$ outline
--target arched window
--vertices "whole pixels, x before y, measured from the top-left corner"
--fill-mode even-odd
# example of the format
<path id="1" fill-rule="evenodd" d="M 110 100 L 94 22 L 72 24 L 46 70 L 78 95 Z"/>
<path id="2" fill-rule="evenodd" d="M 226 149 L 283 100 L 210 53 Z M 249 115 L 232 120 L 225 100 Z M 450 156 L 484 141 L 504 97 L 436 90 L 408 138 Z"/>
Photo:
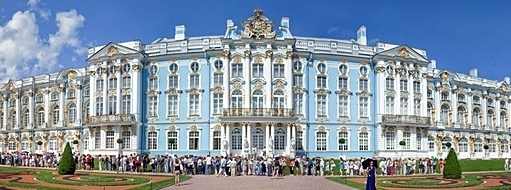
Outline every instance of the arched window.
<path id="1" fill-rule="evenodd" d="M 49 151 L 58 151 L 58 140 L 56 136 L 52 136 L 51 138 L 50 136 L 49 143 Z"/>
<path id="2" fill-rule="evenodd" d="M 30 119 L 30 114 L 28 109 L 25 109 L 23 112 L 21 123 L 21 129 L 26 129 L 28 126 Z"/>
<path id="3" fill-rule="evenodd" d="M 502 111 L 500 114 L 500 125 L 499 129 L 507 128 L 508 125 L 506 121 L 507 116 L 506 112 Z"/>
<path id="4" fill-rule="evenodd" d="M 241 90 L 234 90 L 232 93 L 231 100 L 232 108 L 242 108 L 243 106 L 243 96 Z"/>
<path id="5" fill-rule="evenodd" d="M 483 143 L 482 139 L 479 138 L 475 140 L 474 143 L 474 152 L 477 153 L 482 153 L 483 151 Z"/>
<path id="6" fill-rule="evenodd" d="M 52 124 L 55 125 L 59 122 L 60 118 L 59 110 L 59 106 L 54 106 L 52 112 Z"/>
<path id="7" fill-rule="evenodd" d="M 458 106 L 457 115 L 457 123 L 462 126 L 465 126 L 465 119 L 466 111 L 464 107 L 460 106 L 459 108 Z"/>
<path id="8" fill-rule="evenodd" d="M 68 108 L 68 123 L 71 124 L 75 123 L 77 120 L 77 114 L 76 105 L 74 104 L 70 104 Z"/>
<path id="9" fill-rule="evenodd" d="M 468 152 L 468 142 L 467 138 L 463 138 L 465 137 L 461 138 L 459 141 L 459 145 L 458 148 L 460 153 L 464 153 Z"/>
<path id="10" fill-rule="evenodd" d="M 284 94 L 282 90 L 277 90 L 274 92 L 273 101 L 273 107 L 276 108 L 284 108 L 285 103 L 284 102 Z"/>
<path id="11" fill-rule="evenodd" d="M 231 140 L 230 138 L 231 144 L 231 149 L 236 150 L 241 150 L 242 148 L 242 136 L 240 128 L 234 128 L 232 131 L 231 136 Z"/>
<path id="12" fill-rule="evenodd" d="M 39 128 L 39 127 L 44 125 L 45 121 L 45 112 L 43 107 L 39 107 L 37 110 L 36 117 L 36 121 L 35 128 Z"/>
<path id="13" fill-rule="evenodd" d="M 432 136 L 428 136 L 428 148 L 429 152 L 435 152 L 435 138 Z"/>
<path id="14" fill-rule="evenodd" d="M 504 153 L 509 153 L 509 141 L 507 140 L 502 140 L 501 145 L 501 152 Z"/>
<path id="15" fill-rule="evenodd" d="M 286 146 L 286 132 L 281 128 L 280 128 L 276 131 L 274 139 L 275 143 L 275 150 L 284 150 Z"/>
<path id="16" fill-rule="evenodd" d="M 253 92 L 252 103 L 252 108 L 263 108 L 264 106 L 264 101 L 263 103 L 264 99 L 263 92 L 260 90 L 256 90 Z"/>
<path id="17" fill-rule="evenodd" d="M 256 149 L 260 149 L 262 150 L 265 146 L 266 140 L 264 131 L 261 128 L 257 128 L 253 131 L 252 136 L 252 145 L 256 147 L 258 148 Z"/>
<path id="18" fill-rule="evenodd" d="M 82 115 L 83 119 L 82 117 L 82 121 L 86 121 L 88 119 L 86 118 L 90 116 L 90 102 L 87 102 L 85 103 L 84 104 Z"/>
<path id="19" fill-rule="evenodd" d="M 17 124 L 17 116 L 16 111 L 11 111 L 10 114 L 10 121 L 9 121 L 11 129 L 15 127 Z"/>
<path id="20" fill-rule="evenodd" d="M 449 147 L 446 146 L 446 144 L 447 142 L 452 143 L 452 138 L 450 137 L 443 137 L 442 140 L 442 152 L 449 152 Z M 453 146 L 455 146 L 451 144 L 451 148 Z"/>
<path id="21" fill-rule="evenodd" d="M 433 113 L 433 107 L 431 103 L 429 101 L 427 104 L 427 115 L 428 117 L 432 117 Z"/>
<path id="22" fill-rule="evenodd" d="M 480 120 L 481 114 L 479 109 L 478 108 L 474 108 L 472 115 L 472 124 L 476 127 L 478 128 L 480 125 Z"/>
<path id="23" fill-rule="evenodd" d="M 494 110 L 488 110 L 487 117 L 487 124 L 489 128 L 490 126 L 490 128 L 494 126 L 494 121 L 493 123 L 494 115 L 495 115 L 493 111 Z"/>
<path id="24" fill-rule="evenodd" d="M 27 137 L 23 137 L 21 140 L 21 151 L 30 151 L 29 140 Z"/>
<path id="25" fill-rule="evenodd" d="M 488 145 L 489 149 L 487 150 L 491 153 L 495 153 L 497 149 L 496 145 L 496 141 L 495 139 L 491 139 L 490 141 L 489 139 Z"/>
<path id="26" fill-rule="evenodd" d="M 447 105 L 445 104 L 441 106 L 440 119 L 443 125 L 449 125 L 450 121 L 449 120 L 449 115 L 450 107 Z"/>
<path id="27" fill-rule="evenodd" d="M 8 149 L 9 151 L 13 151 L 16 150 L 16 147 L 14 138 L 10 138 L 8 141 Z"/>

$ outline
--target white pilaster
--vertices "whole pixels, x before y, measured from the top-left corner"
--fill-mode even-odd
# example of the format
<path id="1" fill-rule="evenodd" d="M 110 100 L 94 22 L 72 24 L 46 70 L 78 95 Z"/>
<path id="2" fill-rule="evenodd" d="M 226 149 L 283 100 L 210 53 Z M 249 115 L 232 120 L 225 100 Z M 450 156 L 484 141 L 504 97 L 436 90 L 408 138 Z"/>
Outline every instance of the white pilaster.
<path id="1" fill-rule="evenodd" d="M 287 146 L 286 151 L 288 154 L 289 155 L 291 151 L 291 132 L 292 134 L 291 129 L 291 125 L 293 124 L 289 123 L 288 123 L 287 127 L 286 136 L 287 139 L 286 140 L 287 143 L 286 144 Z"/>
<path id="2" fill-rule="evenodd" d="M 263 73 L 264 78 L 267 82 L 265 86 L 264 87 L 265 98 L 264 99 L 264 108 L 272 108 L 272 93 L 273 95 L 272 88 L 272 79 L 273 81 L 272 74 L 273 68 L 272 59 L 273 51 L 271 55 L 272 56 L 268 56 L 264 59 L 263 63 L 264 62 L 263 70 L 264 74 Z M 267 51 L 272 51 L 271 46 L 270 47 L 270 48 L 267 47 Z M 268 135 L 267 138 L 269 137 Z"/>
<path id="3" fill-rule="evenodd" d="M 35 106 L 34 103 L 34 97 L 35 97 L 33 93 L 32 96 L 29 96 L 29 122 L 27 124 L 27 128 L 29 129 L 33 129 L 35 124 L 34 115 Z"/>
<path id="4" fill-rule="evenodd" d="M 140 104 L 142 93 L 141 88 L 141 84 L 144 82 L 141 82 L 141 78 L 142 66 L 139 62 L 138 59 L 134 59 L 132 64 L 131 64 L 133 69 L 132 69 L 131 73 L 132 79 L 132 92 L 131 90 L 132 104 L 131 113 L 135 115 L 137 119 L 138 120 L 142 119 L 140 118 L 141 116 L 139 111 L 141 110 Z M 138 65 L 138 69 L 136 71 L 135 69 L 135 65 Z"/>
<path id="5" fill-rule="evenodd" d="M 3 109 L 3 121 L 2 126 L 5 127 L 7 126 L 8 116 L 8 105 L 7 96 L 4 96 L 2 111 Z"/>
<path id="6" fill-rule="evenodd" d="M 122 68 L 121 60 L 119 59 L 116 60 L 116 70 L 115 75 L 117 79 L 117 85 L 116 92 L 117 96 L 116 109 L 116 114 L 121 114 L 122 94 L 122 79 L 121 70 L 123 69 L 117 69 L 118 68 Z"/>
<path id="7" fill-rule="evenodd" d="M 59 120 L 57 124 L 58 126 L 63 127 L 64 123 L 64 119 L 65 101 L 65 91 L 66 91 L 64 86 L 62 85 L 59 89 Z"/>
<path id="8" fill-rule="evenodd" d="M 83 116 L 81 116 L 85 113 L 82 113 L 83 98 L 83 94 L 82 91 L 83 87 L 81 83 L 82 82 L 78 82 L 78 88 L 76 88 L 75 94 L 77 102 L 76 105 L 76 111 L 77 109 L 76 116 L 76 120 L 79 125 L 80 125 L 85 122 L 83 121 L 82 120 Z"/>

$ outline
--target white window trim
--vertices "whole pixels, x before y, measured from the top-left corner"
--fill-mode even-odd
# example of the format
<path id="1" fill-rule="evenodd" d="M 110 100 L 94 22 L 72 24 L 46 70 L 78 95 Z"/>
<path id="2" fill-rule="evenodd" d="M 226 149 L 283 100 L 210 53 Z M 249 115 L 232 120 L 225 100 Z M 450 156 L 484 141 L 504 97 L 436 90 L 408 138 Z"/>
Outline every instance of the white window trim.
<path id="1" fill-rule="evenodd" d="M 166 104 L 165 105 L 166 109 L 165 107 L 167 118 L 173 117 L 171 116 L 173 115 L 169 115 L 169 96 L 171 96 L 171 94 L 166 94 Z M 180 104 L 180 98 L 179 94 L 174 95 L 177 96 L 177 103 L 176 108 L 177 106 L 176 114 L 177 112 L 176 116 L 179 117 L 179 113 L 180 113 L 179 109 L 180 105 L 179 102 Z"/>
<path id="2" fill-rule="evenodd" d="M 368 118 L 368 121 L 371 121 L 371 96 L 366 97 L 367 99 L 367 111 L 368 115 L 364 118 Z M 363 117 L 360 114 L 360 108 L 361 110 L 360 103 L 360 99 L 363 97 L 361 96 L 357 96 L 357 113 L 359 120 Z"/>
<path id="3" fill-rule="evenodd" d="M 323 116 L 326 116 L 326 120 L 328 120 L 329 112 L 328 113 L 329 107 L 329 95 L 327 94 L 323 94 L 326 96 L 325 101 L 326 101 L 325 110 L 325 115 Z M 318 111 L 317 106 L 316 104 L 315 109 L 316 112 L 315 117 L 317 121 L 319 119 L 318 115 L 319 117 L 319 111 L 318 113 L 319 109 Z M 319 95 L 324 95 L 322 94 L 316 93 L 315 96 L 315 103 L 317 104 L 319 99 L 318 98 Z"/>
<path id="4" fill-rule="evenodd" d="M 220 151 L 222 148 L 222 142 L 223 140 L 221 134 L 221 130 L 217 132 L 220 132 L 220 149 L 216 150 L 212 149 L 214 148 L 214 137 L 215 127 L 216 125 L 220 125 L 221 127 L 219 128 L 223 129 L 222 128 L 221 124 L 218 124 L 210 126 L 210 135 L 209 142 L 210 140 L 209 146 L 209 150 L 214 151 Z"/>
<path id="5" fill-rule="evenodd" d="M 190 89 L 194 88 L 199 89 L 201 89 L 202 85 L 201 84 L 202 81 L 200 72 L 196 72 L 198 73 L 191 73 L 188 77 L 189 82 L 188 83 L 188 88 Z M 198 78 L 198 82 L 197 87 L 192 87 L 193 80 L 192 82 L 191 78 L 192 76 L 196 76 Z"/>
<path id="6" fill-rule="evenodd" d="M 367 128 L 366 126 L 366 131 L 365 131 L 368 135 L 367 140 L 368 138 L 368 149 L 366 150 L 360 150 L 360 146 L 359 141 L 360 133 L 364 132 L 360 129 L 357 132 L 357 149 L 355 150 L 360 151 L 372 151 L 371 148 L 371 131 L 368 126 Z"/>
<path id="7" fill-rule="evenodd" d="M 340 97 L 341 97 L 338 93 L 337 98 L 337 114 L 338 118 L 343 117 L 347 117 L 349 121 L 351 115 L 350 106 L 350 97 L 352 96 L 347 96 L 347 115 L 345 116 L 341 115 L 340 110 L 339 103 L 340 105 Z"/>
<path id="8" fill-rule="evenodd" d="M 202 93 L 199 93 L 194 95 L 198 95 L 198 102 L 197 109 L 197 113 L 196 115 L 192 115 L 191 113 L 191 109 L 188 109 L 187 113 L 188 117 L 193 116 L 201 117 L 201 104 L 202 100 L 203 96 L 202 98 Z M 187 96 L 187 107 L 190 108 L 190 99 L 191 95 L 193 95 L 192 93 L 188 93 Z M 179 101 L 179 98 L 178 99 Z"/>
<path id="9" fill-rule="evenodd" d="M 210 104 L 212 105 L 210 105 L 211 111 L 210 110 L 211 114 L 212 115 L 221 115 L 223 114 L 223 110 L 225 107 L 225 99 L 222 97 L 224 97 L 224 93 L 218 93 L 214 92 L 212 93 L 211 94 L 211 100 Z M 214 102 L 215 94 L 217 94 L 221 95 L 220 98 L 221 101 L 222 99 L 222 104 L 220 108 L 219 109 L 221 110 L 220 113 L 216 113 L 214 112 L 215 108 Z"/>
<path id="10" fill-rule="evenodd" d="M 159 118 L 159 110 L 158 112 L 160 104 L 159 100 L 159 96 L 148 96 L 147 99 L 148 99 L 147 106 L 147 115 L 148 117 L 152 117 Z M 157 114 L 155 115 L 150 115 L 150 107 L 153 106 L 149 103 L 150 101 L 149 99 L 152 97 L 156 97 L 156 105 L 157 105 L 154 112 Z"/>
<path id="11" fill-rule="evenodd" d="M 146 134 L 146 149 L 152 151 L 150 150 L 154 151 L 159 150 L 158 147 L 159 149 L 159 131 L 157 130 L 153 131 L 147 131 Z M 156 149 L 149 149 L 149 133 L 151 132 L 155 132 L 156 134 Z"/>
<path id="12" fill-rule="evenodd" d="M 325 128 L 326 138 L 326 150 L 318 150 L 317 135 L 318 132 L 322 132 L 318 129 L 322 126 L 319 126 L 315 129 L 314 134 L 314 150 L 312 151 L 322 152 L 326 152 L 330 150 L 329 147 L 329 140 L 328 142 L 329 136 L 329 129 L 325 126 L 323 126 Z M 304 140 L 306 140 L 305 138 L 307 135 L 306 131 L 304 131 L 303 136 L 304 136 Z M 306 149 L 305 146 L 304 149 Z"/>
<path id="13" fill-rule="evenodd" d="M 171 151 L 176 151 L 180 150 L 179 147 L 179 143 L 180 145 L 179 140 L 180 138 L 179 137 L 180 135 L 179 130 L 176 125 L 176 129 L 175 130 L 171 130 L 167 129 L 165 132 L 165 140 L 166 138 L 165 143 L 166 150 L 170 150 L 169 147 L 170 149 L 168 141 L 169 137 L 168 139 L 168 133 L 171 132 L 175 132 L 177 133 L 176 148 L 177 149 Z"/>
<path id="14" fill-rule="evenodd" d="M 190 132 L 192 132 L 192 130 L 188 129 L 186 131 L 187 135 L 186 133 L 187 139 L 187 151 L 201 151 L 201 142 L 202 134 L 201 127 L 200 129 L 197 125 L 197 131 L 199 134 L 198 138 L 199 140 L 198 145 L 198 149 L 196 150 L 191 150 L 190 147 L 190 140 L 189 142 L 190 136 Z"/>
<path id="15" fill-rule="evenodd" d="M 339 140 L 339 133 L 344 132 L 340 129 L 338 129 L 337 132 L 336 136 L 337 135 L 336 139 L 337 139 L 336 145 L 337 143 L 337 151 L 350 151 L 351 149 L 351 144 L 350 146 L 351 140 L 351 129 L 347 127 L 346 126 L 347 130 L 346 132 L 347 134 L 347 139 L 345 139 L 345 142 L 349 142 L 344 144 L 347 145 L 347 150 L 340 150 L 338 149 L 340 145 Z M 327 141 L 328 143 L 328 140 Z"/>

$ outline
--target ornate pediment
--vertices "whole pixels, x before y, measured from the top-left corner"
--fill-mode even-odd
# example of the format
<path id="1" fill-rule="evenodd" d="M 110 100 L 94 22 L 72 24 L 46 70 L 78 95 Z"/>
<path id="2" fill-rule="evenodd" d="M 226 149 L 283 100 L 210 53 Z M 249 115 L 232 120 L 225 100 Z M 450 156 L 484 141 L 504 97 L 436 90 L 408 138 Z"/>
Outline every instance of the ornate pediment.
<path id="1" fill-rule="evenodd" d="M 89 62 L 92 60 L 93 60 L 106 57 L 111 57 L 119 55 L 136 54 L 140 54 L 140 52 L 136 50 L 117 44 L 113 43 L 109 43 L 98 51 L 96 52 L 87 59 L 88 63 Z"/>
<path id="2" fill-rule="evenodd" d="M 16 87 L 14 83 L 15 82 L 10 79 L 2 88 L 3 91 L 13 91 Z"/>
<path id="3" fill-rule="evenodd" d="M 423 63 L 429 63 L 429 60 L 422 55 L 417 52 L 413 49 L 406 45 L 403 45 L 378 53 L 377 56 L 391 57 L 409 59 L 413 59 Z"/>
<path id="4" fill-rule="evenodd" d="M 263 16 L 263 12 L 261 9 L 258 9 L 254 10 L 254 15 L 242 22 L 243 28 L 244 26 L 244 31 L 242 31 L 241 36 L 243 38 L 263 39 L 268 38 L 275 38 L 275 31 L 273 31 L 273 28 L 274 22 Z"/>

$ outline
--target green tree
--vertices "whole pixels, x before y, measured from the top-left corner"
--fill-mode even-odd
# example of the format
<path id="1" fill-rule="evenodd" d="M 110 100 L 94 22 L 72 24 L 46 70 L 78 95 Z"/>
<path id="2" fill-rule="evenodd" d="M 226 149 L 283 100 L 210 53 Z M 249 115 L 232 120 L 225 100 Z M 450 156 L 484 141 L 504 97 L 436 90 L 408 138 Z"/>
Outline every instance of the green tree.
<path id="1" fill-rule="evenodd" d="M 461 177 L 462 172 L 457 156 L 456 152 L 451 147 L 448 155 L 445 161 L 445 164 L 443 174 L 443 178 L 448 179 L 461 179 L 462 175 Z"/>
<path id="2" fill-rule="evenodd" d="M 59 163 L 58 172 L 61 175 L 73 175 L 75 172 L 76 168 L 76 164 L 74 160 L 69 142 L 67 142 L 63 153 Z"/>

